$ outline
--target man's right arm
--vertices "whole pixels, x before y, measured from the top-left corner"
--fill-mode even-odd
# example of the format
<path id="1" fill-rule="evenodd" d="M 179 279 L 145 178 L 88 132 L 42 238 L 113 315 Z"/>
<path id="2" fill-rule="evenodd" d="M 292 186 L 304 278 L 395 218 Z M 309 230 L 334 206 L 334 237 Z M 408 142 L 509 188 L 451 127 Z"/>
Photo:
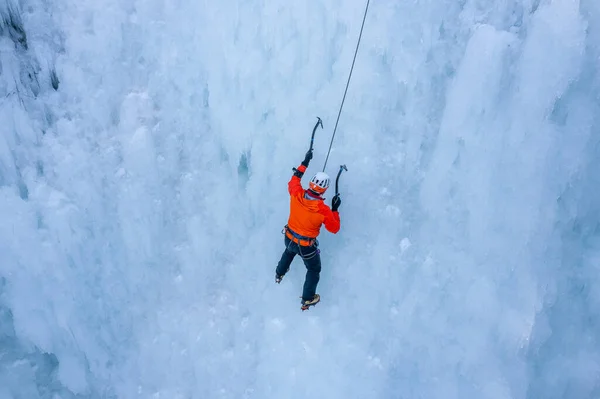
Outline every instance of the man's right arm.
<path id="1" fill-rule="evenodd" d="M 340 217 L 338 211 L 333 211 L 325 204 L 321 202 L 319 207 L 319 211 L 324 217 L 323 223 L 326 229 L 335 235 L 340 229 Z"/>

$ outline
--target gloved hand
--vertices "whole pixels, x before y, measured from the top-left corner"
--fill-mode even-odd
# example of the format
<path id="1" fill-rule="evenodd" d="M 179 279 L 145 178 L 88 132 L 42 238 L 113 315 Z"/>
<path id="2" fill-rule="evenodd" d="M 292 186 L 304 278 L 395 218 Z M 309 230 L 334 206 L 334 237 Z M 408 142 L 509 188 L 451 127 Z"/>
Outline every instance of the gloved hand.
<path id="1" fill-rule="evenodd" d="M 339 194 L 336 194 L 332 199 L 332 204 L 331 208 L 334 212 L 338 210 L 338 209 L 341 204 L 341 200 Z"/>
<path id="2" fill-rule="evenodd" d="M 313 157 L 313 150 L 311 149 L 306 153 L 305 158 L 302 163 L 305 167 L 308 167 L 310 161 Z"/>

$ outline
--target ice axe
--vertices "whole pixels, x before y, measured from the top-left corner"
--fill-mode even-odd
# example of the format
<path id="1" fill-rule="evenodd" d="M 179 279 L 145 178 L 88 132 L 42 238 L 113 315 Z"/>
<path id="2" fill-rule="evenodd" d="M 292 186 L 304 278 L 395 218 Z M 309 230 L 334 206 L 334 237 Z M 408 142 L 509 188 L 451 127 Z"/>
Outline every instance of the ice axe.
<path id="1" fill-rule="evenodd" d="M 340 165 L 340 169 L 339 170 L 336 178 L 335 191 L 335 195 L 338 196 L 339 194 L 339 180 L 341 175 L 343 171 L 348 171 L 346 165 Z"/>
<path id="2" fill-rule="evenodd" d="M 317 116 L 317 121 L 312 131 L 310 146 L 309 150 L 306 155 L 308 156 L 313 150 L 314 139 L 317 128 L 319 125 L 323 130 L 323 126 L 321 118 Z M 299 172 L 296 168 L 292 168 L 295 174 Z M 308 157 L 309 160 L 312 159 L 312 155 L 309 159 Z M 301 174 L 297 176 L 301 176 Z"/>
<path id="3" fill-rule="evenodd" d="M 313 150 L 313 146 L 315 134 L 318 126 L 322 126 L 321 127 L 323 130 L 323 126 L 322 121 L 320 117 L 317 117 L 317 121 L 313 129 L 311 139 L 309 152 Z"/>

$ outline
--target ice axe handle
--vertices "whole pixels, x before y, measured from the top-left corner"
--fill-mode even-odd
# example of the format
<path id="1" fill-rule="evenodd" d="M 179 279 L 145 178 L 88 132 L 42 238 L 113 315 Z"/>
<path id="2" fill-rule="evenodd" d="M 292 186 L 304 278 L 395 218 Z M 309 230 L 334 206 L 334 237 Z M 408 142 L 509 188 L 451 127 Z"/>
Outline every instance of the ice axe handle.
<path id="1" fill-rule="evenodd" d="M 339 180 L 342 172 L 344 171 L 348 171 L 346 165 L 340 165 L 340 168 L 337 175 L 336 180 L 336 185 L 335 189 L 336 193 L 336 196 L 339 195 Z"/>
<path id="2" fill-rule="evenodd" d="M 309 151 L 313 149 L 313 146 L 315 134 L 318 126 L 322 126 L 321 127 L 323 130 L 323 126 L 322 121 L 320 117 L 317 117 L 317 121 L 313 129 L 311 138 L 310 147 Z"/>

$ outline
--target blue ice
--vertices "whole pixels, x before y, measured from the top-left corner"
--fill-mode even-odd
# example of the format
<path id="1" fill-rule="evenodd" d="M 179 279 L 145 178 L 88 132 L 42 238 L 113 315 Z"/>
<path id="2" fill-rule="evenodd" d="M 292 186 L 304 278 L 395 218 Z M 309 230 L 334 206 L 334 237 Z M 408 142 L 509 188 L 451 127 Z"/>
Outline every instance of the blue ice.
<path id="1" fill-rule="evenodd" d="M 309 176 L 323 166 L 358 36 L 365 3 L 338 0 L 292 1 L 94 1 L 0 0 L 0 399 L 135 398 L 259 398 L 590 399 L 600 397 L 600 51 L 600 3 L 594 0 L 516 0 L 372 1 L 354 71 L 327 168 L 332 176 L 343 163 L 350 169 L 342 178 L 341 232 L 320 235 L 323 269 L 318 289 L 323 301 L 306 313 L 298 309 L 305 268 L 298 259 L 281 285 L 274 284 L 274 268 L 283 249 L 282 229 L 288 213 L 287 181 L 304 156 L 316 115 L 322 118 L 326 129 L 318 131 Z"/>

